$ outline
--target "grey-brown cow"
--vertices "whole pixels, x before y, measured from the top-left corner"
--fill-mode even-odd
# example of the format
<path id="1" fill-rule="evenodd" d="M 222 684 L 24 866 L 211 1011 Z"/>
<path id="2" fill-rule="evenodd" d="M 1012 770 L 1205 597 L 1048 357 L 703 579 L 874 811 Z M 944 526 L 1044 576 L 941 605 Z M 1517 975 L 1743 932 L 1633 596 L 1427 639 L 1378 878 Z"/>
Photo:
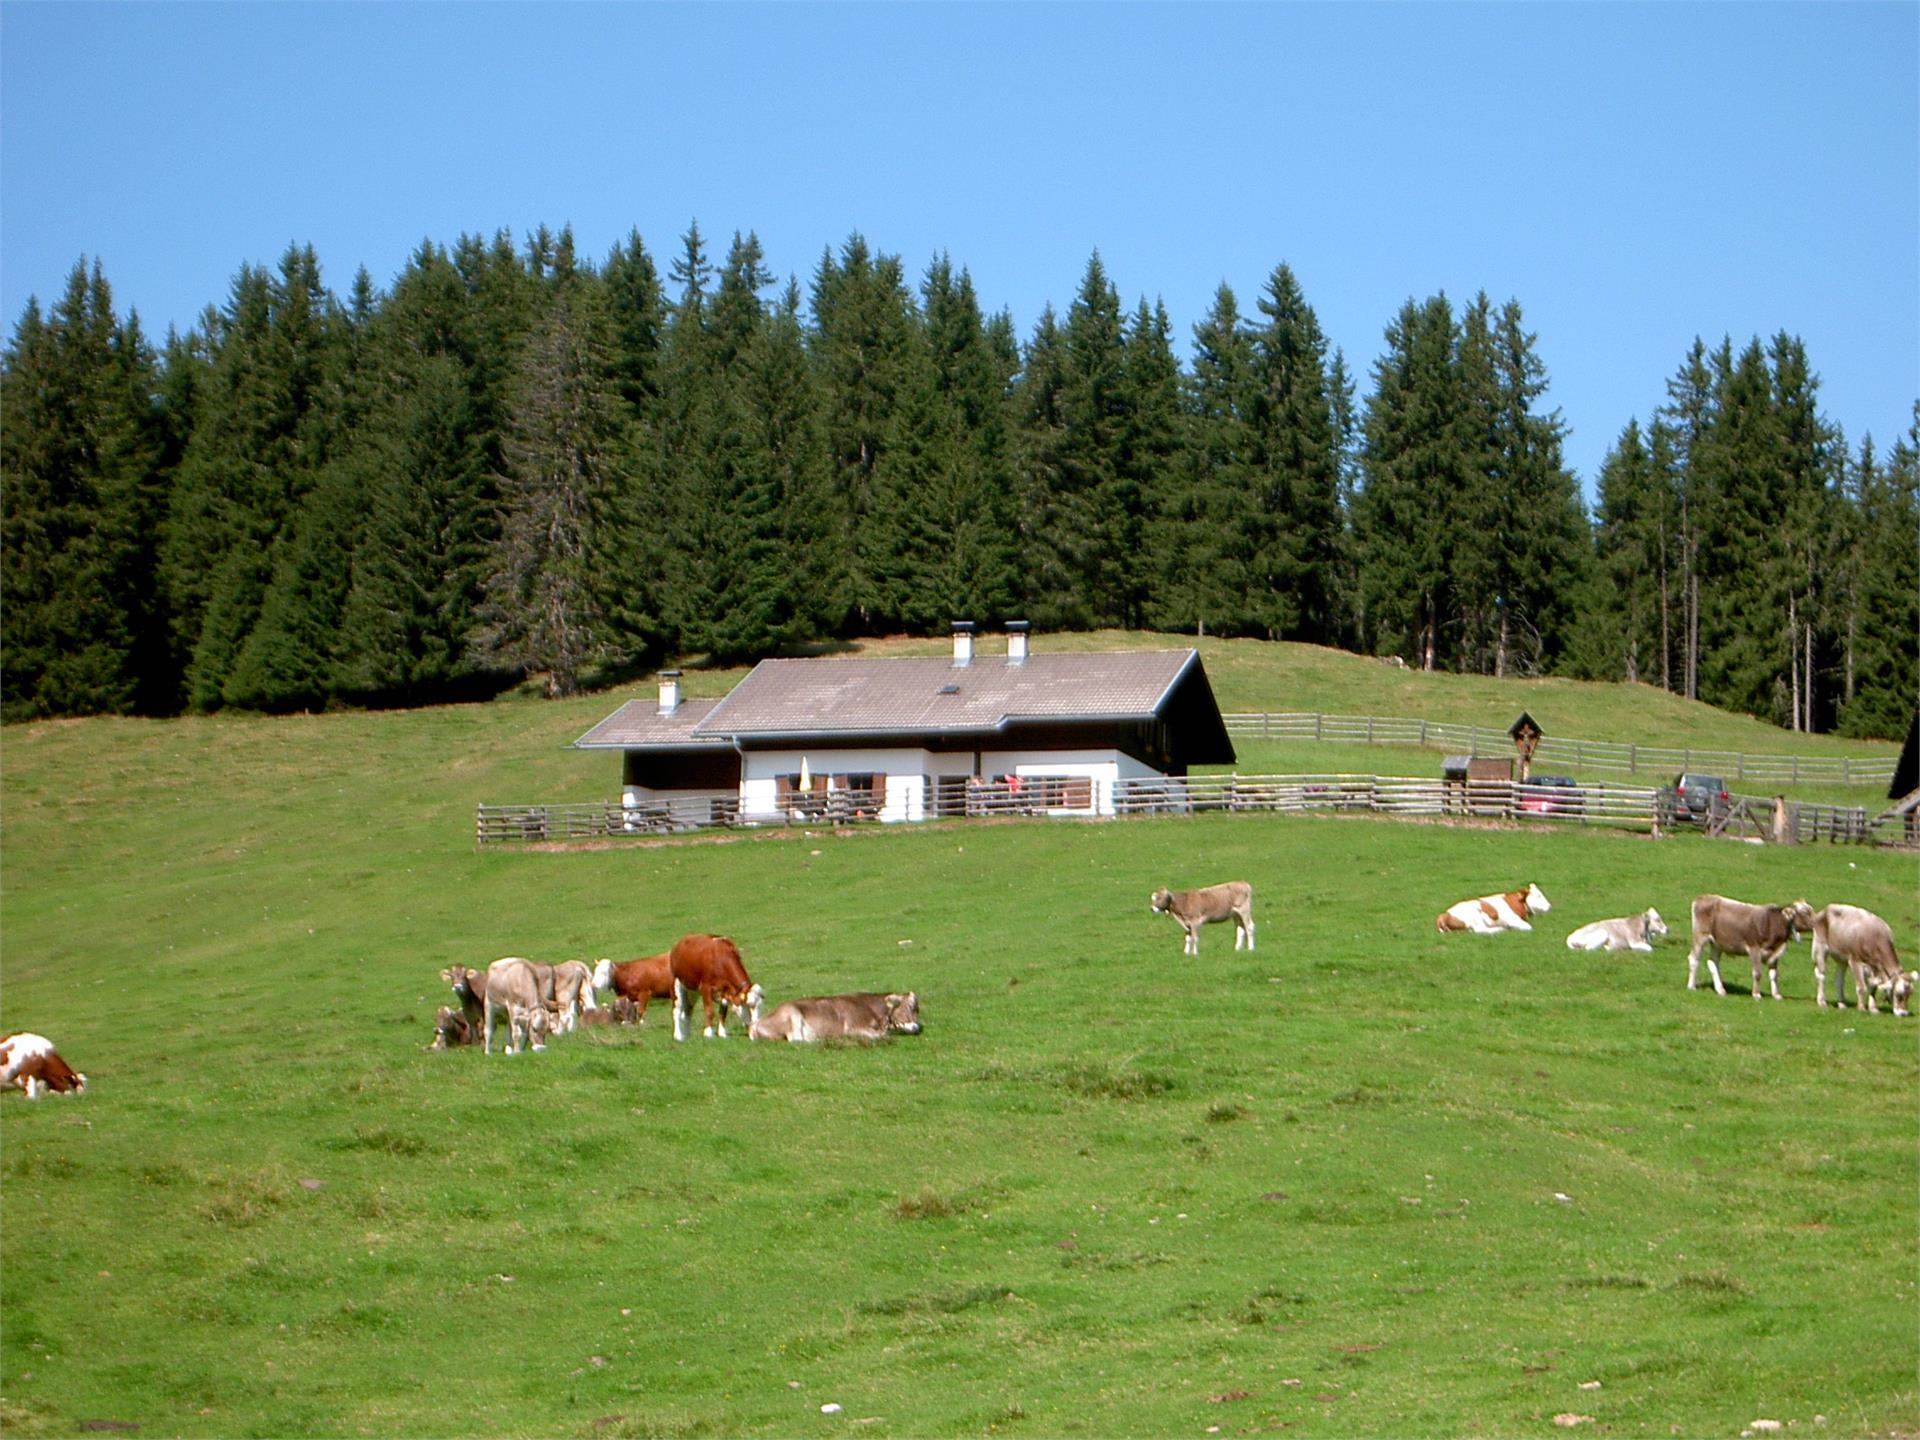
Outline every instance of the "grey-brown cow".
<path id="1" fill-rule="evenodd" d="M 748 1027 L 751 1040 L 781 1040 L 803 1043 L 835 1038 L 878 1040 L 895 1033 L 917 1035 L 922 1031 L 915 992 L 861 993 L 786 1001 Z"/>
<path id="2" fill-rule="evenodd" d="M 1184 954 L 1198 956 L 1198 930 L 1206 923 L 1232 918 L 1235 924 L 1235 949 L 1254 950 L 1255 927 L 1252 912 L 1251 884 L 1236 880 L 1192 891 L 1172 892 L 1164 888 L 1155 891 L 1150 899 L 1152 912 L 1172 914 L 1185 931 Z"/>
<path id="3" fill-rule="evenodd" d="M 508 1022 L 507 1055 L 518 1053 L 525 1034 L 535 1052 L 545 1049 L 549 1010 L 553 1002 L 553 968 L 510 956 L 494 961 L 487 970 L 483 1031 L 483 1053 L 490 1055 L 496 1013 L 505 1016 Z"/>
<path id="4" fill-rule="evenodd" d="M 1894 1016 L 1907 1016 L 1906 1001 L 1920 973 L 1901 971 L 1889 924 L 1875 913 L 1852 905 L 1836 903 L 1827 905 L 1813 916 L 1812 960 L 1816 978 L 1818 1005 L 1826 1007 L 1825 986 L 1828 956 L 1832 955 L 1846 963 L 1852 975 L 1856 1008 L 1865 1007 L 1872 1013 L 1879 1013 L 1873 992 L 1882 985 L 1890 989 Z M 1836 1005 L 1845 1009 L 1842 987 L 1836 984 Z"/>
<path id="5" fill-rule="evenodd" d="M 1688 959 L 1689 968 L 1688 989 L 1697 988 L 1698 965 L 1703 950 L 1709 950 L 1707 961 L 1716 993 L 1726 994 L 1715 955 L 1747 954 L 1752 966 L 1752 995 L 1759 1001 L 1762 968 L 1767 970 L 1773 1000 L 1781 1000 L 1777 977 L 1777 962 L 1796 932 L 1807 933 L 1813 929 L 1814 913 L 1804 898 L 1784 906 L 1755 905 L 1712 894 L 1697 896 L 1691 904 L 1692 938 Z"/>

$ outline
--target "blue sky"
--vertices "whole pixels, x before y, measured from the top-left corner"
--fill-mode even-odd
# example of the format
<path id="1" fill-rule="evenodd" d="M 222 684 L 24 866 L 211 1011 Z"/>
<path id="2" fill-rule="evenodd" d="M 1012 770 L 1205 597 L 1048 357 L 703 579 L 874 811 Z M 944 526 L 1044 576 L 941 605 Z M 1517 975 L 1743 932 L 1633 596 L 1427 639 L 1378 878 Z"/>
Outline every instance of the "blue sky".
<path id="1" fill-rule="evenodd" d="M 1801 335 L 1822 381 L 1822 407 L 1856 442 L 1870 430 L 1883 448 L 1905 429 L 1920 391 L 1920 4 L 863 4 L 85 4 L 0 2 L 0 304 L 9 338 L 30 296 L 55 298 L 77 257 L 99 258 L 121 310 L 136 309 L 154 339 L 226 299 L 235 270 L 310 241 L 338 292 L 363 264 L 384 288 L 420 240 L 571 223 L 581 253 L 597 259 L 634 228 L 663 267 L 694 220 L 720 255 L 734 231 L 756 230 L 775 273 L 807 282 L 822 252 L 857 231 L 918 276 L 944 250 L 1025 339 L 1047 303 L 1064 312 L 1096 247 L 1129 310 L 1140 297 L 1165 301 L 1183 348 L 1224 281 L 1249 312 L 1273 267 L 1287 262 L 1366 392 L 1384 327 L 1408 298 L 1519 300 L 1570 430 L 1567 458 L 1588 484 L 1626 421 L 1651 414 L 1694 337 Z"/>

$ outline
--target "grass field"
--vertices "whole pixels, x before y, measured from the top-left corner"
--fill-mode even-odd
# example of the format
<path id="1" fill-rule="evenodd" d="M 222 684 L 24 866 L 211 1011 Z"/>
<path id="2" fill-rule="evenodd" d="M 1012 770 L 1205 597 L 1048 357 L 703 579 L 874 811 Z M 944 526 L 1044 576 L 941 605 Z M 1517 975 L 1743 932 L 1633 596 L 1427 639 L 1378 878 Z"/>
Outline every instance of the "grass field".
<path id="1" fill-rule="evenodd" d="M 474 801 L 605 797 L 607 761 L 564 749 L 613 699 L 370 715 L 54 723 L 6 730 L 0 856 L 0 1028 L 48 1032 L 93 1083 L 80 1101 L 0 1101 L 0 1422 L 11 1434 L 70 1434 L 107 1420 L 178 1435 L 700 1435 L 1551 1434 L 1555 1415 L 1610 1435 L 1737 1435 L 1755 1419 L 1847 1436 L 1920 1431 L 1914 1340 L 1920 1321 L 1920 1026 L 1815 1006 L 1805 944 L 1789 951 L 1777 1004 L 1684 990 L 1684 913 L 1692 893 L 1861 902 L 1891 919 L 1909 965 L 1920 925 L 1920 863 L 1888 852 L 1268 816 L 794 833 L 547 853 L 473 851 Z M 650 953 L 694 927 L 731 932 L 771 997 L 906 984 L 920 991 L 927 1034 L 874 1048 L 672 1044 L 665 1026 L 565 1038 L 535 1057 L 425 1053 L 442 965 L 520 952 L 550 959 Z M 1236 876 L 1255 883 L 1262 945 L 1250 956 L 1213 928 L 1192 961 L 1147 891 Z M 1440 937 L 1431 917 L 1454 898 L 1532 879 L 1556 902 L 1533 935 Z M 1655 956 L 1573 957 L 1560 942 L 1578 922 L 1655 904 L 1677 929 Z M 1227 708 L 1281 708 L 1231 677 L 1236 658 L 1214 674 Z M 1609 739 L 1606 720 L 1570 713 L 1560 729 Z M 1324 698 L 1285 708 L 1421 712 Z"/>

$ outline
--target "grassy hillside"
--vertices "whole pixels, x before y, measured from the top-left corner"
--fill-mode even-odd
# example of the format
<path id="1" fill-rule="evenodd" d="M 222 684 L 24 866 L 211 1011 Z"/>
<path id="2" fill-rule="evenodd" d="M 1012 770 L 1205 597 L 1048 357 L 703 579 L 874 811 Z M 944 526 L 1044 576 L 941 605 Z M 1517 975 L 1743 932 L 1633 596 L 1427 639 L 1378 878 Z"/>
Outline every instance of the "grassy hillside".
<path id="1" fill-rule="evenodd" d="M 1260 816 L 799 833 L 546 853 L 474 852 L 473 801 L 604 797 L 609 761 L 564 748 L 613 704 L 605 696 L 384 715 L 44 723 L 0 734 L 0 1028 L 47 1032 L 94 1083 L 77 1103 L 0 1098 L 0 1418 L 12 1434 L 66 1434 L 108 1420 L 160 1434 L 1156 1434 L 1293 1429 L 1305 1434 L 1554 1433 L 1554 1415 L 1586 1415 L 1611 1435 L 1734 1434 L 1758 1417 L 1849 1436 L 1913 1428 L 1917 1022 L 1814 1008 L 1804 944 L 1784 965 L 1785 1004 L 1688 991 L 1682 943 L 1648 956 L 1571 956 L 1560 942 L 1578 922 L 1657 904 L 1680 935 L 1695 892 L 1866 903 L 1920 950 L 1920 863 L 1880 852 Z M 667 1039 L 664 1028 L 566 1039 L 537 1057 L 425 1054 L 441 966 L 519 952 L 549 959 L 650 953 L 694 927 L 733 933 L 771 997 L 906 984 L 921 992 L 927 1034 L 881 1047 L 810 1050 Z M 1192 962 L 1147 891 L 1237 876 L 1254 881 L 1262 929 L 1253 955 L 1212 929 Z M 1556 903 L 1533 935 L 1442 937 L 1431 919 L 1451 899 L 1533 879 Z M 1228 708 L 1275 706 L 1288 678 L 1236 679 L 1241 646 L 1208 663 Z M 1333 680 L 1294 708 L 1399 711 L 1338 699 Z"/>

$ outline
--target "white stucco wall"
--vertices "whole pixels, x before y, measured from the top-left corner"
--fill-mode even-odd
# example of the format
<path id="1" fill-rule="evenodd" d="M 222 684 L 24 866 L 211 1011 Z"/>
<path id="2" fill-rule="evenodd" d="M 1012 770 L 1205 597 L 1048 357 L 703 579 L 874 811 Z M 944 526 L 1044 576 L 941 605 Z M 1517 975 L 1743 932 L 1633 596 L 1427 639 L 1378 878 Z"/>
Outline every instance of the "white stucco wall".
<path id="1" fill-rule="evenodd" d="M 932 752 L 917 749 L 803 750 L 747 751 L 742 757 L 742 776 L 739 792 L 743 820 L 777 816 L 777 776 L 798 774 L 804 757 L 810 776 L 872 773 L 884 777 L 886 800 L 878 818 L 891 823 L 927 819 L 927 778 L 976 774 L 976 752 Z M 1073 751 L 985 750 L 978 752 L 978 773 L 986 778 L 1013 773 L 1023 780 L 1048 778 L 1085 779 L 1092 782 L 1090 807 L 1049 811 L 1055 814 L 1111 815 L 1115 812 L 1113 786 L 1116 779 L 1156 777 L 1160 773 L 1142 762 L 1112 750 Z"/>

